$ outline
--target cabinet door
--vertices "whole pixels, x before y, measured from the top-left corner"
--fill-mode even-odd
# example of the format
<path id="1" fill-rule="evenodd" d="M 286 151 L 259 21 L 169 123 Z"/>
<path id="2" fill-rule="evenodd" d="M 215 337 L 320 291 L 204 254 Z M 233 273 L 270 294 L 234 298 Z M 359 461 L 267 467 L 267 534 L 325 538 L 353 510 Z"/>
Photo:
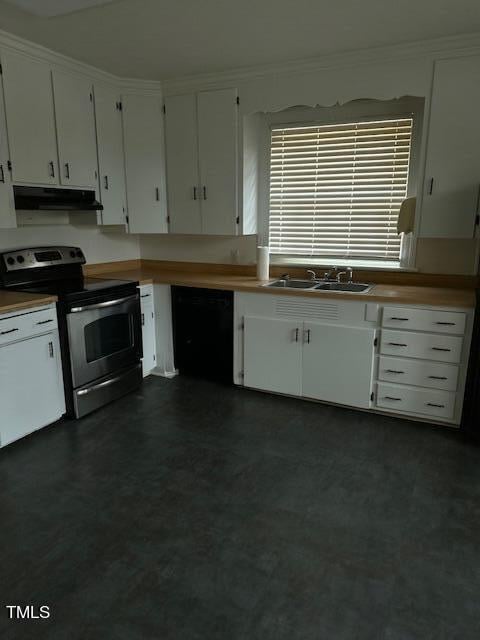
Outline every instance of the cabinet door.
<path id="1" fill-rule="evenodd" d="M 436 61 L 431 108 L 421 226 L 421 235 L 427 237 L 472 238 L 474 234 L 480 184 L 480 128 L 478 124 L 478 105 L 480 101 L 480 56 Z"/>
<path id="2" fill-rule="evenodd" d="M 115 88 L 100 84 L 95 86 L 94 92 L 99 172 L 100 194 L 102 204 L 104 208 L 101 214 L 102 225 L 114 225 L 125 224 L 126 216 L 125 170 L 124 165 L 122 123 L 120 106 L 120 97 Z"/>
<path id="3" fill-rule="evenodd" d="M 301 343 L 302 323 L 293 321 L 245 316 L 244 322 L 244 386 L 291 395 L 301 395 L 302 387 L 302 347 Z"/>
<path id="4" fill-rule="evenodd" d="M 14 182 L 41 184 L 58 184 L 57 150 L 52 85 L 50 68 L 45 63 L 10 52 L 3 52 L 2 57 L 3 78 L 9 141 L 12 165 L 12 178 Z"/>
<path id="5" fill-rule="evenodd" d="M 12 228 L 16 227 L 16 217 L 11 179 L 11 174 L 8 168 L 8 162 L 10 158 L 7 136 L 2 83 L 0 78 L 0 228 Z"/>
<path id="6" fill-rule="evenodd" d="M 35 430 L 43 427 L 59 419 L 65 410 L 64 397 L 57 334 L 48 334 L 0 347 L 0 444 L 3 446 Z"/>
<path id="7" fill-rule="evenodd" d="M 95 126 L 93 106 L 92 81 L 86 77 L 58 71 L 53 71 L 53 80 L 60 169 L 60 180 L 62 185 L 76 187 L 86 187 L 95 188 L 97 183 L 96 174 L 97 161 L 96 152 Z"/>
<path id="8" fill-rule="evenodd" d="M 200 199 L 201 195 L 199 183 L 196 96 L 192 94 L 168 97 L 165 101 L 165 124 L 168 212 L 170 220 L 170 233 L 201 234 L 202 228 L 200 206 Z"/>
<path id="9" fill-rule="evenodd" d="M 370 407 L 373 373 L 375 329 L 357 328 L 309 322 L 305 323 L 303 339 L 303 396 L 335 403 L 365 408 Z"/>
<path id="10" fill-rule="evenodd" d="M 237 231 L 237 109 L 237 92 L 234 88 L 222 90 L 198 93 L 198 111 L 199 155 L 202 220 L 202 229 L 204 234 L 234 235 Z"/>
<path id="11" fill-rule="evenodd" d="M 166 205 L 165 180 L 165 171 L 163 157 L 163 128 L 162 111 L 160 99 L 154 96 L 135 95 L 131 94 L 122 97 L 123 115 L 127 200 L 129 223 L 129 232 L 134 233 L 168 233 Z"/>
<path id="12" fill-rule="evenodd" d="M 142 363 L 143 375 L 146 376 L 156 367 L 155 346 L 155 323 L 153 302 L 150 297 L 146 303 L 143 299 L 141 305 L 142 327 L 143 356 Z"/>

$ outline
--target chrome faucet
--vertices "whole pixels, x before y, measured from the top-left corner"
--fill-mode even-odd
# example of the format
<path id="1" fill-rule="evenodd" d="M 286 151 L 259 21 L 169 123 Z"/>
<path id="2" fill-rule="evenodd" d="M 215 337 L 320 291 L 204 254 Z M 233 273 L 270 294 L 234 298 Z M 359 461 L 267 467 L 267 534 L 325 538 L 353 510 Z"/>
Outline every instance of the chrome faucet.
<path id="1" fill-rule="evenodd" d="M 334 274 L 337 272 L 337 268 L 338 267 L 334 266 L 326 272 L 324 272 L 323 279 L 326 281 L 331 281 L 335 280 Z"/>
<path id="2" fill-rule="evenodd" d="M 313 270 L 307 270 L 306 274 L 310 274 L 310 278 L 312 281 L 317 280 L 316 272 Z"/>
<path id="3" fill-rule="evenodd" d="M 344 271 L 339 271 L 337 274 L 336 279 L 339 284 L 341 281 L 341 276 L 343 275 L 347 275 L 348 277 L 347 283 L 351 283 L 353 280 L 353 269 L 350 267 L 346 267 Z"/>

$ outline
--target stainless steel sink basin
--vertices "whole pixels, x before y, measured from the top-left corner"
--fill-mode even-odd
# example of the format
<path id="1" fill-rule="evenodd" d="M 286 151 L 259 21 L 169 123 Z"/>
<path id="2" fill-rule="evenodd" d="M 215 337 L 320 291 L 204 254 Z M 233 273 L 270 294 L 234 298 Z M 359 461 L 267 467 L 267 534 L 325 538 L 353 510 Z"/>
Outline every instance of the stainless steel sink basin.
<path id="1" fill-rule="evenodd" d="M 358 293 L 366 292 L 370 290 L 373 286 L 372 284 L 356 283 L 349 283 L 327 282 L 318 284 L 315 288 L 315 290 L 324 291 L 336 291 Z"/>
<path id="2" fill-rule="evenodd" d="M 316 288 L 317 284 L 316 282 L 311 280 L 291 279 L 280 279 L 273 282 L 262 285 L 266 287 L 281 288 L 306 289 L 312 289 Z"/>

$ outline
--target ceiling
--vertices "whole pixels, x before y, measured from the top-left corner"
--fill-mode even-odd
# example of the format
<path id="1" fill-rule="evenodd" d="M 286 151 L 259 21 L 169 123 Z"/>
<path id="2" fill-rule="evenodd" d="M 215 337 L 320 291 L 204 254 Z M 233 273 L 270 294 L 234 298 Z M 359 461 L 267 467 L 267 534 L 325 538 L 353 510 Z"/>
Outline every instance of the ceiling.
<path id="1" fill-rule="evenodd" d="M 395 2 L 383 0 L 187 0 L 118 0 L 65 15 L 42 17 L 22 10 L 8 2 L 0 0 L 0 26 L 5 30 L 119 75 L 134 78 L 158 79 L 258 65 L 291 61 L 345 51 L 480 31 L 480 6 L 477 0 L 404 0 Z M 69 7 L 87 5 L 98 0 L 62 0 Z M 35 0 L 35 4 L 53 8 L 59 0 Z M 34 0 L 20 0 L 32 5 Z"/>

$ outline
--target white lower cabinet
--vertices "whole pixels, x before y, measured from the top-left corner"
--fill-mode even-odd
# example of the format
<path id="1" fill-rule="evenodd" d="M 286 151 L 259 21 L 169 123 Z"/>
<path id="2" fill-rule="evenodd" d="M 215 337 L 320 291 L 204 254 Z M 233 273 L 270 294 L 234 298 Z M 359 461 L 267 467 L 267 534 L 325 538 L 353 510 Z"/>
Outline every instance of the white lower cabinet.
<path id="1" fill-rule="evenodd" d="M 240 302 L 236 310 L 242 329 L 241 345 L 236 345 L 236 361 L 243 360 L 243 384 L 247 387 L 363 408 L 368 408 L 371 404 L 375 350 L 375 328 L 363 319 L 365 314 L 365 305 L 332 305 L 331 300 L 323 307 L 312 301 L 299 298 L 290 301 L 286 307 L 276 303 L 274 296 L 257 296 L 257 300 L 246 294 L 240 295 L 235 299 Z M 304 316 L 321 317 L 326 314 L 335 314 L 351 324 L 334 324 L 328 321 L 304 321 Z M 249 307 L 252 311 L 261 312 L 257 315 L 248 314 Z M 283 315 L 294 316 L 290 318 L 274 317 Z"/>
<path id="2" fill-rule="evenodd" d="M 302 380 L 303 396 L 336 403 L 365 408 L 370 407 L 373 374 L 375 329 L 360 327 L 341 326 L 309 322 L 304 324 Z"/>
<path id="3" fill-rule="evenodd" d="M 302 323 L 288 320 L 245 316 L 244 321 L 244 382 L 246 386 L 285 394 L 301 396 L 302 391 L 302 352 L 301 345 Z"/>
<path id="4" fill-rule="evenodd" d="M 24 339 L 3 344 L 0 348 L 0 446 L 4 446 L 59 419 L 65 413 L 65 406 L 58 333 L 57 329 L 40 335 L 33 335 Z M 33 312 L 27 315 L 35 318 L 37 313 Z M 19 319 L 27 316 L 20 314 Z M 56 314 L 55 308 L 51 311 Z M 16 335 L 13 331 L 10 335 Z M 0 317 L 2 323 L 4 318 Z"/>
<path id="5" fill-rule="evenodd" d="M 359 297 L 354 301 L 312 295 L 308 297 L 250 293 L 235 293 L 234 382 L 246 387 L 388 413 L 407 418 L 459 426 L 461 419 L 474 315 L 474 309 L 402 306 L 379 308 L 379 313 L 369 314 L 369 305 Z"/>
<path id="6" fill-rule="evenodd" d="M 141 313 L 143 352 L 142 365 L 144 378 L 156 367 L 156 347 L 155 324 L 153 285 L 144 285 L 140 287 Z"/>

